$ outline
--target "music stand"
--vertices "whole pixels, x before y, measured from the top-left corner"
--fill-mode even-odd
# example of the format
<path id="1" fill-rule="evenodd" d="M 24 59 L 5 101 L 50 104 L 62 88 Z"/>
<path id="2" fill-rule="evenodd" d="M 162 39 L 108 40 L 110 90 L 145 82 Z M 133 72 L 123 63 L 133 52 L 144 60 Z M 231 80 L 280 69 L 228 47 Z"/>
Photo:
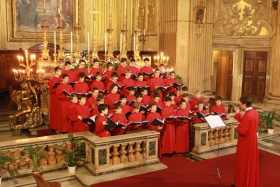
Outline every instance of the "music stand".
<path id="1" fill-rule="evenodd" d="M 222 127 L 226 127 L 225 123 L 223 121 L 219 115 L 210 115 L 205 117 L 206 122 L 207 122 L 211 129 L 221 128 Z M 219 160 L 220 144 L 220 140 L 218 140 L 218 149 L 216 150 L 217 152 L 217 158 L 216 156 L 217 160 L 216 167 L 216 172 L 217 173 L 213 174 L 210 175 L 214 175 L 218 177 L 221 182 L 224 182 L 221 179 L 221 175 L 225 174 L 226 173 L 221 173 L 220 170 L 221 161 L 219 165 Z"/>

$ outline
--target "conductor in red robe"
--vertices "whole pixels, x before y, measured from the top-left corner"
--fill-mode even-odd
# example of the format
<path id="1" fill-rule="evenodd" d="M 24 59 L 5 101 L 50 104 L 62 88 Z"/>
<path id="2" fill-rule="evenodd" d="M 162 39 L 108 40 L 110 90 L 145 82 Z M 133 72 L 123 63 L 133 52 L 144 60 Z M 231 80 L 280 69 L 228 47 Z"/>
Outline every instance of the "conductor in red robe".
<path id="1" fill-rule="evenodd" d="M 236 152 L 235 173 L 235 187 L 260 187 L 259 170 L 259 156 L 257 134 L 259 116 L 258 112 L 251 107 L 252 103 L 252 98 L 248 96 L 244 96 L 240 98 L 240 107 L 246 111 L 243 117 L 240 113 L 240 108 L 236 107 L 234 108 L 237 113 L 235 117 L 240 123 L 237 127 L 238 137 L 237 148 Z"/>
<path id="2" fill-rule="evenodd" d="M 56 88 L 53 88 L 56 82 L 57 83 L 61 82 L 63 80 L 60 77 L 61 73 L 61 69 L 59 67 L 55 67 L 54 69 L 55 75 L 49 80 L 48 85 L 49 83 L 50 99 L 50 117 L 49 128 L 52 129 L 58 129 L 58 127 L 59 123 L 57 119 L 58 119 L 58 101 L 56 93 Z"/>

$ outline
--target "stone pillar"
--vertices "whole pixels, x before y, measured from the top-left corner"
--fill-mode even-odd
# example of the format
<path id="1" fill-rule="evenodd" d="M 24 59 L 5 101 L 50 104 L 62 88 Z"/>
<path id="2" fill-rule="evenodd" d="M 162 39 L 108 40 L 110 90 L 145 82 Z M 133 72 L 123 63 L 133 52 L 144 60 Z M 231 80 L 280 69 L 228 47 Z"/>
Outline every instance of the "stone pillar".
<path id="1" fill-rule="evenodd" d="M 187 0 L 163 0 L 161 7 L 161 12 L 163 17 L 161 20 L 161 41 L 160 45 L 161 49 L 171 57 L 171 61 L 170 66 L 174 66 L 176 73 L 182 77 L 184 82 L 188 85 L 191 92 L 200 89 L 202 92 L 211 90 L 212 57 L 212 46 L 213 10 L 213 0 L 195 0 L 191 1 Z M 199 27 L 194 23 L 196 7 L 200 5 L 205 6 L 205 16 L 203 24 Z M 201 37 L 197 37 L 199 33 Z"/>
<path id="2" fill-rule="evenodd" d="M 280 4 L 278 1 L 278 7 L 276 11 L 275 9 L 272 13 L 274 20 L 271 22 L 274 23 L 274 35 L 271 41 L 272 43 L 272 47 L 271 62 L 270 68 L 267 73 L 269 74 L 267 84 L 268 89 L 267 90 L 267 98 L 263 101 L 269 106 L 279 108 L 280 96 L 280 83 L 279 79 L 280 63 L 280 59 L 279 55 L 280 51 L 280 38 L 279 34 L 280 30 Z"/>

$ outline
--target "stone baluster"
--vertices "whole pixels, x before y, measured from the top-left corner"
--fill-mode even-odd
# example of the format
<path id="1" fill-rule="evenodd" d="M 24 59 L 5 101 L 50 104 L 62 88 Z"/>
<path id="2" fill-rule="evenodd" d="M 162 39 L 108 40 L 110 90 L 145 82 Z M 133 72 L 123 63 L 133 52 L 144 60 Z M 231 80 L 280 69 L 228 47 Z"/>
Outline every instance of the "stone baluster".
<path id="1" fill-rule="evenodd" d="M 228 130 L 230 129 L 227 128 L 228 126 L 225 128 L 225 141 L 226 143 L 229 142 L 229 133 Z"/>
<path id="2" fill-rule="evenodd" d="M 231 126 L 229 126 L 225 127 L 228 128 L 228 132 L 229 142 L 232 142 L 232 138 L 231 134 L 232 136 L 232 131 Z"/>
<path id="3" fill-rule="evenodd" d="M 223 144 L 225 143 L 225 127 L 221 127 L 220 138 L 220 143 Z"/>
<path id="4" fill-rule="evenodd" d="M 113 163 L 112 158 L 113 160 L 113 147 L 112 145 L 109 149 L 109 165 L 112 165 Z"/>
<path id="5" fill-rule="evenodd" d="M 126 146 L 127 148 L 127 143 L 123 143 L 122 145 L 121 143 L 121 148 L 120 155 L 121 153 L 120 157 L 120 161 L 121 163 L 125 163 L 129 161 L 128 160 L 126 153 L 127 155 Z"/>
<path id="6" fill-rule="evenodd" d="M 117 145 L 113 145 L 112 158 L 112 165 L 120 164 L 120 160 L 119 156 L 120 154 L 118 150 L 118 149 L 120 145 L 118 143 Z"/>
<path id="7" fill-rule="evenodd" d="M 211 146 L 215 144 L 214 137 L 214 129 L 210 129 L 209 134 L 208 132 L 209 136 L 208 134 L 208 140 L 209 146 Z"/>
<path id="8" fill-rule="evenodd" d="M 219 136 L 219 131 L 217 127 L 214 132 L 214 137 L 215 145 L 218 144 L 219 138 L 218 140 Z"/>
<path id="9" fill-rule="evenodd" d="M 143 141 L 142 146 L 142 153 L 144 161 L 146 158 L 147 160 L 147 151 L 146 153 L 147 149 L 147 141 Z"/>
<path id="10" fill-rule="evenodd" d="M 129 152 L 128 157 L 128 161 L 131 162 L 135 162 L 135 157 L 134 153 L 135 153 L 134 147 L 134 143 L 130 142 L 132 143 L 129 143 L 128 150 L 128 154 Z"/>
<path id="11" fill-rule="evenodd" d="M 141 150 L 141 145 L 142 141 L 138 141 L 136 142 L 135 153 L 135 160 L 137 161 L 139 161 L 143 160 L 143 155 L 141 154 L 142 148 Z"/>

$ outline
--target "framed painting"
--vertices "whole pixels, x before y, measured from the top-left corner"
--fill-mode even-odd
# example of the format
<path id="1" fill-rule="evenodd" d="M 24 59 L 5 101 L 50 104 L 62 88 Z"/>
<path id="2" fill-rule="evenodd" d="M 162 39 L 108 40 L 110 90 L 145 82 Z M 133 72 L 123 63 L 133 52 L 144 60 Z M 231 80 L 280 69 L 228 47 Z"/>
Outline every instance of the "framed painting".
<path id="1" fill-rule="evenodd" d="M 196 6 L 195 9 L 194 14 L 195 12 L 194 19 L 195 17 L 194 23 L 197 24 L 204 24 L 205 22 L 206 11 L 206 7 L 205 6 L 201 4 L 201 5 Z"/>
<path id="2" fill-rule="evenodd" d="M 47 33 L 49 39 L 53 40 L 53 35 L 54 31 L 57 31 L 61 21 L 64 28 L 63 32 L 66 33 L 64 36 L 66 40 L 70 40 L 70 33 L 77 22 L 81 25 L 83 22 L 83 12 L 82 14 L 83 6 L 83 0 L 7 0 L 7 9 L 8 39 L 10 41 L 42 41 L 43 35 L 43 31 L 42 26 L 44 23 L 44 9 L 45 11 L 45 25 L 48 26 Z M 83 39 L 83 36 L 80 37 Z"/>

